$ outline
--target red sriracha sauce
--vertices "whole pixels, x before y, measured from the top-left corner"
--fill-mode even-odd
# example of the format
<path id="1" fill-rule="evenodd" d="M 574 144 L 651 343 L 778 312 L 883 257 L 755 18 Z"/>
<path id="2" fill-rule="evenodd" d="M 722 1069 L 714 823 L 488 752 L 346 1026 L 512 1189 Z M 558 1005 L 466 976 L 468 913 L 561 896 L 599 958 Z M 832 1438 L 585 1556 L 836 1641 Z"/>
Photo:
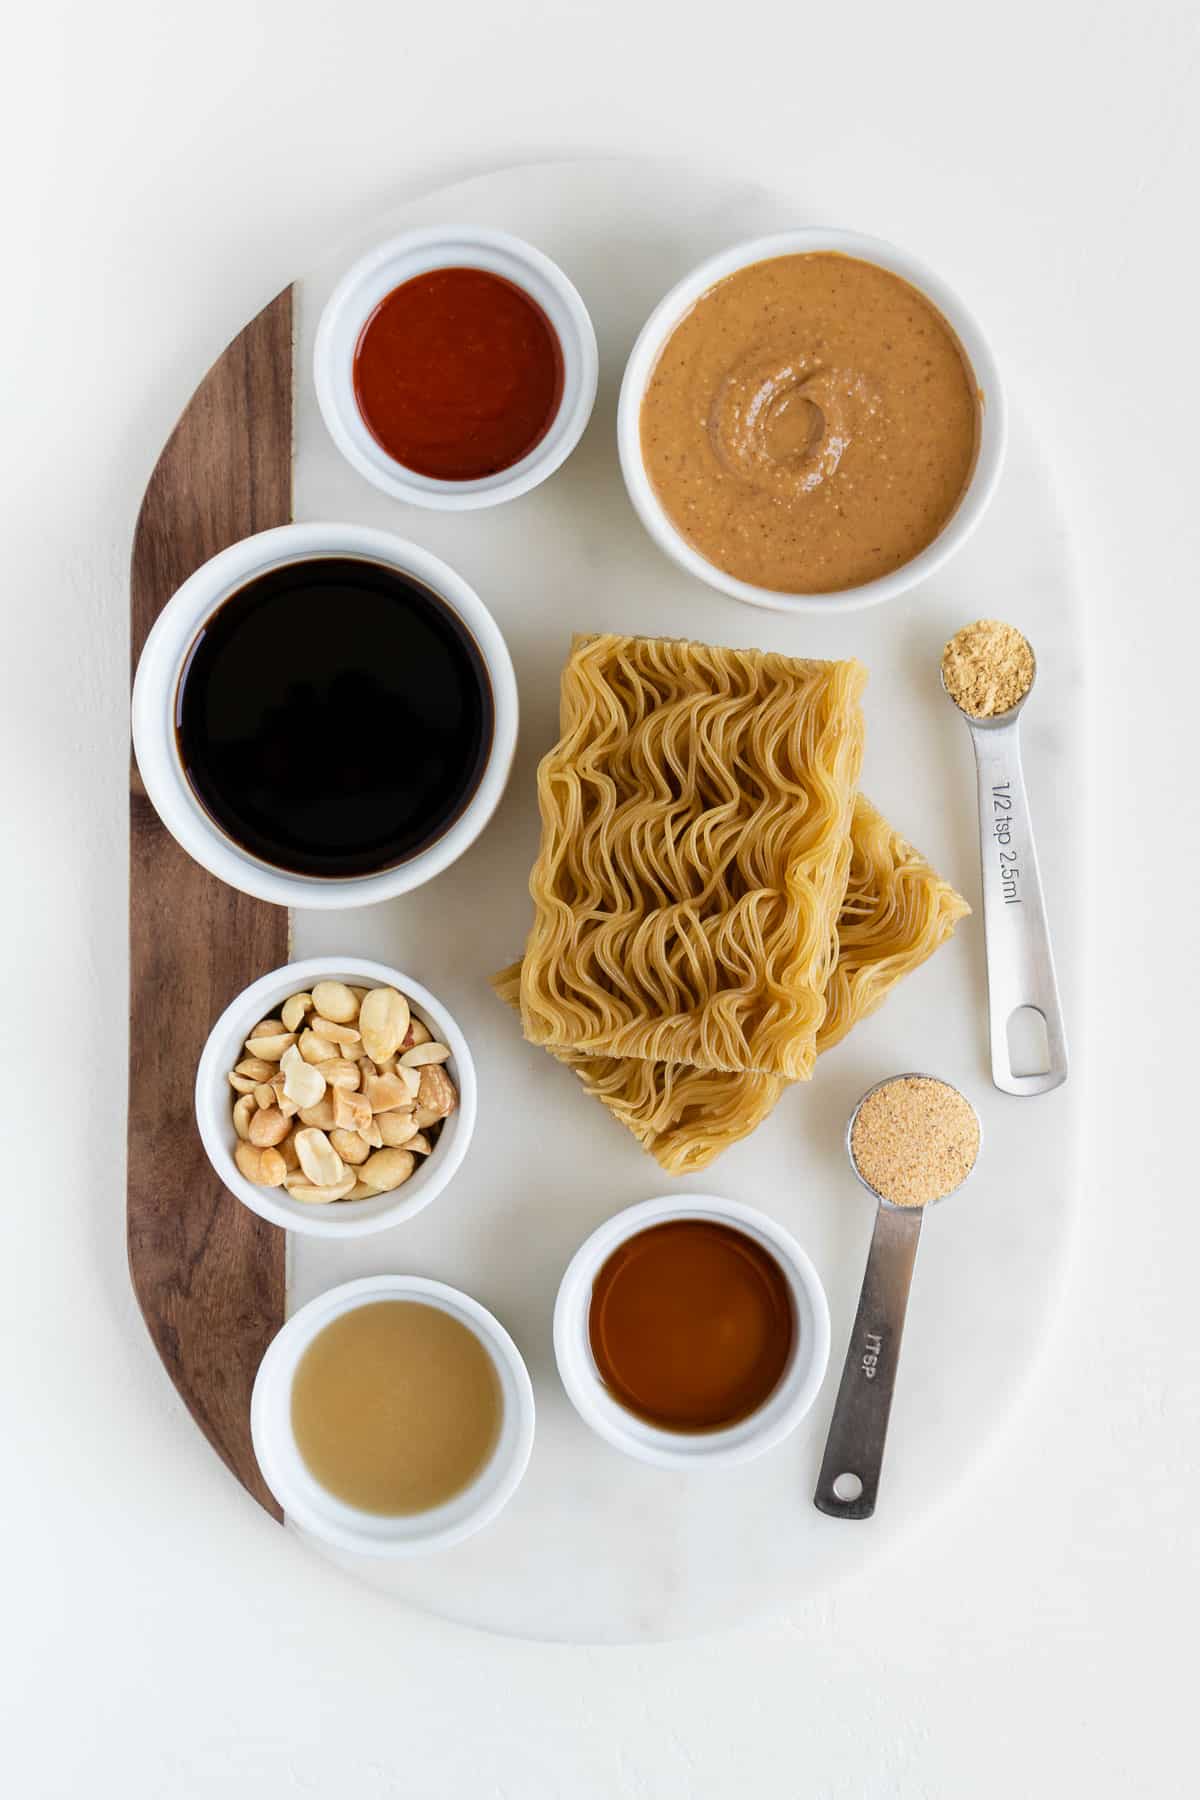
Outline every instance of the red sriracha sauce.
<path id="1" fill-rule="evenodd" d="M 517 285 L 488 271 L 468 266 L 431 270 L 398 286 L 379 303 L 362 328 L 353 358 L 354 393 L 363 420 L 380 446 L 397 462 L 418 474 L 448 481 L 468 481 L 498 473 L 520 462 L 545 436 L 557 412 L 563 392 L 563 357 L 558 339 L 542 308 Z"/>

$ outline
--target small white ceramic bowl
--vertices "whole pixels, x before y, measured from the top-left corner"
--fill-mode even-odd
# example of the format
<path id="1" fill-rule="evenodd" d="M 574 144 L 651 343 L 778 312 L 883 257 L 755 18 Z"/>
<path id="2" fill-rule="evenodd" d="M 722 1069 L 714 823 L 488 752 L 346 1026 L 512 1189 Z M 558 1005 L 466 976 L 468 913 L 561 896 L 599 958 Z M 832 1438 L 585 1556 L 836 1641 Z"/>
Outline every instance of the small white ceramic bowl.
<path id="1" fill-rule="evenodd" d="M 1001 471 L 1006 443 L 1006 409 L 998 368 L 978 323 L 957 295 L 929 268 L 906 252 L 882 240 L 849 231 L 812 227 L 771 235 L 734 246 L 706 260 L 676 284 L 652 312 L 635 343 L 626 366 L 618 405 L 618 451 L 629 498 L 652 539 L 680 566 L 715 589 L 756 606 L 782 612 L 833 612 L 859 609 L 890 599 L 923 581 L 966 541 L 990 503 Z M 710 288 L 737 270 L 774 257 L 831 251 L 875 264 L 897 275 L 924 294 L 949 323 L 968 359 L 980 396 L 980 438 L 974 469 L 958 506 L 936 539 L 911 561 L 887 575 L 840 592 L 812 594 L 777 592 L 742 580 L 719 569 L 689 543 L 663 509 L 645 469 L 641 454 L 640 419 L 642 400 L 659 355 L 681 319 Z"/>
<path id="2" fill-rule="evenodd" d="M 511 658 L 499 627 L 472 588 L 451 567 L 418 546 L 384 531 L 345 523 L 284 525 L 237 542 L 205 563 L 172 596 L 151 629 L 140 658 L 133 688 L 132 725 L 135 754 L 145 790 L 166 827 L 191 857 L 228 885 L 275 904 L 316 909 L 369 905 L 419 887 L 457 859 L 481 833 L 500 802 L 511 768 L 519 729 L 517 687 Z M 492 746 L 479 783 L 463 811 L 432 844 L 391 868 L 369 875 L 333 878 L 292 873 L 258 859 L 222 831 L 194 793 L 181 761 L 176 729 L 177 698 L 181 677 L 198 634 L 222 602 L 253 578 L 284 564 L 324 556 L 346 556 L 386 564 L 424 584 L 460 617 L 481 653 L 492 689 L 494 724 Z"/>
<path id="3" fill-rule="evenodd" d="M 197 1068 L 195 1101 L 198 1129 L 209 1160 L 224 1186 L 256 1214 L 281 1227 L 312 1237 L 353 1237 L 372 1234 L 416 1216 L 447 1186 L 465 1158 L 474 1129 L 477 1107 L 476 1067 L 463 1035 L 450 1013 L 429 991 L 402 972 L 368 959 L 329 957 L 300 961 L 265 975 L 241 993 L 224 1011 L 211 1030 Z M 245 1054 L 244 1041 L 257 1022 L 273 1016 L 291 994 L 308 991 L 321 979 L 336 979 L 355 986 L 392 985 L 409 999 L 413 1012 L 452 1053 L 445 1066 L 458 1091 L 459 1105 L 444 1122 L 429 1156 L 419 1160 L 411 1178 L 396 1190 L 368 1199 L 313 1205 L 293 1200 L 283 1188 L 270 1188 L 247 1181 L 233 1160 L 237 1138 L 231 1114 L 235 1096 L 227 1074 Z"/>
<path id="4" fill-rule="evenodd" d="M 830 1320 L 825 1292 L 811 1261 L 790 1234 L 763 1213 L 714 1195 L 663 1196 L 631 1206 L 604 1223 L 584 1242 L 568 1266 L 559 1289 L 554 1314 L 554 1345 L 559 1372 L 568 1395 L 583 1420 L 605 1440 L 637 1459 L 663 1467 L 689 1469 L 746 1462 L 775 1446 L 794 1430 L 814 1402 L 826 1371 L 830 1348 Z M 797 1327 L 791 1357 L 778 1386 L 757 1411 L 729 1428 L 705 1433 L 677 1433 L 655 1427 L 624 1408 L 607 1389 L 596 1366 L 589 1343 L 588 1322 L 594 1279 L 606 1261 L 624 1241 L 653 1225 L 696 1218 L 728 1225 L 760 1244 L 772 1255 L 788 1282 Z"/>
<path id="5" fill-rule="evenodd" d="M 251 1404 L 251 1441 L 265 1481 L 293 1524 L 341 1549 L 377 1557 L 404 1558 L 445 1548 L 474 1534 L 495 1518 L 515 1493 L 529 1461 L 535 1430 L 534 1396 L 526 1365 L 512 1338 L 495 1317 L 472 1298 L 444 1284 L 413 1276 L 381 1275 L 351 1281 L 313 1299 L 286 1322 L 269 1347 L 257 1373 Z M 441 1506 L 419 1514 L 387 1517 L 364 1512 L 334 1497 L 314 1479 L 300 1455 L 291 1426 L 291 1388 L 298 1363 L 312 1341 L 333 1320 L 358 1307 L 386 1300 L 417 1301 L 449 1313 L 474 1333 L 491 1358 L 501 1385 L 503 1410 L 498 1441 L 488 1462 L 468 1487 Z"/>
<path id="6" fill-rule="evenodd" d="M 598 356 L 594 327 L 582 299 L 561 269 L 535 247 L 505 232 L 469 226 L 445 226 L 407 232 L 367 252 L 341 279 L 320 315 L 314 350 L 314 380 L 321 413 L 334 442 L 350 464 L 378 488 L 404 501 L 440 510 L 470 510 L 496 505 L 529 491 L 558 469 L 577 444 L 590 418 L 597 390 Z M 362 329 L 380 302 L 401 284 L 431 270 L 449 267 L 479 268 L 504 277 L 530 296 L 545 313 L 558 339 L 563 359 L 563 391 L 556 415 L 544 436 L 521 461 L 489 477 L 451 482 L 423 475 L 394 460 L 371 433 L 360 413 L 354 392 L 353 358 Z"/>

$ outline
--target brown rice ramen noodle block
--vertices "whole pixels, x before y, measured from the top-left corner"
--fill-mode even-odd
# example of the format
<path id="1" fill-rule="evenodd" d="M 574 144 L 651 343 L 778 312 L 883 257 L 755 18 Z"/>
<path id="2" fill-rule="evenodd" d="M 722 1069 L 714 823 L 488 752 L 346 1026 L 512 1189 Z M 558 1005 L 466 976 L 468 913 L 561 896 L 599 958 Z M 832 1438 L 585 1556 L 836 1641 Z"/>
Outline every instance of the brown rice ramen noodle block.
<path id="1" fill-rule="evenodd" d="M 805 1079 L 810 1075 L 836 951 L 836 922 L 847 879 L 850 819 L 864 741 L 860 704 L 866 673 L 857 661 L 824 662 L 668 640 L 608 635 L 576 639 L 562 678 L 559 742 L 538 768 L 542 845 L 529 882 L 536 911 L 522 966 L 521 1009 L 526 1038 L 547 1048 Z"/>
<path id="2" fill-rule="evenodd" d="M 900 980 L 923 964 L 952 934 L 958 922 L 972 910 L 964 899 L 888 822 L 864 796 L 856 798 L 851 827 L 852 855 L 849 879 L 838 920 L 838 959 L 826 992 L 827 1012 L 818 1036 L 818 1054 L 841 1042 L 854 1025 L 875 1011 Z"/>
<path id="3" fill-rule="evenodd" d="M 856 1022 L 874 1012 L 901 978 L 930 958 L 970 909 L 964 901 L 861 795 L 853 812 L 851 873 L 838 924 L 839 959 L 827 988 L 828 1011 L 816 1043 L 819 1053 L 840 1042 Z M 566 1049 L 552 1053 L 573 1069 L 589 1093 L 601 1101 L 669 1173 L 680 1175 L 700 1170 L 766 1120 L 787 1084 L 781 1078 L 757 1074 L 703 1071 L 686 1065 L 583 1055 Z M 519 1006 L 520 965 L 512 965 L 493 980 L 497 993 L 515 1007 Z"/>

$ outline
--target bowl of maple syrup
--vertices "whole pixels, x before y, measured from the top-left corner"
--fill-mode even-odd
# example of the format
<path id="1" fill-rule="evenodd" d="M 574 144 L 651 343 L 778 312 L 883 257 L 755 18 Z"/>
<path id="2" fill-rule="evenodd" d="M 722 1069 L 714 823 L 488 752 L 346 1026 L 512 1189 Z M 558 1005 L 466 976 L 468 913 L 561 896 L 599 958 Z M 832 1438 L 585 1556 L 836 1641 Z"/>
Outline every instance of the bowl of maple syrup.
<path id="1" fill-rule="evenodd" d="M 808 1413 L 824 1379 L 830 1348 L 829 1312 L 823 1286 L 809 1258 L 790 1234 L 762 1212 L 714 1195 L 663 1196 L 629 1207 L 601 1225 L 576 1252 L 563 1277 L 554 1313 L 554 1346 L 560 1376 L 573 1405 L 587 1424 L 613 1446 L 645 1462 L 680 1469 L 747 1462 L 782 1442 Z"/>

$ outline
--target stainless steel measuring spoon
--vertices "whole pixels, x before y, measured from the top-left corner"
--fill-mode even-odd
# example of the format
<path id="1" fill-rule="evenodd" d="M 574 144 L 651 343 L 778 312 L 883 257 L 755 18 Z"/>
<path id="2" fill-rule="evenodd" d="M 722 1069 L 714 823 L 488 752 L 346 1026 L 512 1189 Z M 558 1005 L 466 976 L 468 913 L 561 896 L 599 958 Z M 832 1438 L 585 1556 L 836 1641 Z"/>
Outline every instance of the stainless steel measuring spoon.
<path id="1" fill-rule="evenodd" d="M 974 717 L 955 701 L 942 677 L 942 686 L 968 727 L 976 760 L 980 822 L 982 880 L 992 1074 L 997 1089 L 1018 1097 L 1052 1091 L 1068 1079 L 1067 1043 L 1020 750 L 1019 717 L 1036 681 L 1036 659 L 1033 678 L 1021 700 L 1006 712 L 990 717 Z M 1013 1016 L 1029 1007 L 1042 1016 L 1046 1037 L 1046 1067 L 1037 1073 L 1014 1073 L 1009 1031 Z"/>
<path id="2" fill-rule="evenodd" d="M 884 1199 L 859 1171 L 852 1147 L 854 1127 L 865 1101 L 883 1088 L 904 1080 L 931 1080 L 950 1088 L 941 1078 L 910 1072 L 876 1084 L 858 1101 L 846 1130 L 846 1151 L 857 1179 L 879 1204 L 857 1309 L 813 1501 L 819 1511 L 842 1520 L 871 1518 L 875 1509 L 911 1281 L 925 1212 L 936 1200 L 920 1205 L 899 1205 Z M 971 1174 L 974 1164 L 951 1192 L 957 1192 Z"/>

